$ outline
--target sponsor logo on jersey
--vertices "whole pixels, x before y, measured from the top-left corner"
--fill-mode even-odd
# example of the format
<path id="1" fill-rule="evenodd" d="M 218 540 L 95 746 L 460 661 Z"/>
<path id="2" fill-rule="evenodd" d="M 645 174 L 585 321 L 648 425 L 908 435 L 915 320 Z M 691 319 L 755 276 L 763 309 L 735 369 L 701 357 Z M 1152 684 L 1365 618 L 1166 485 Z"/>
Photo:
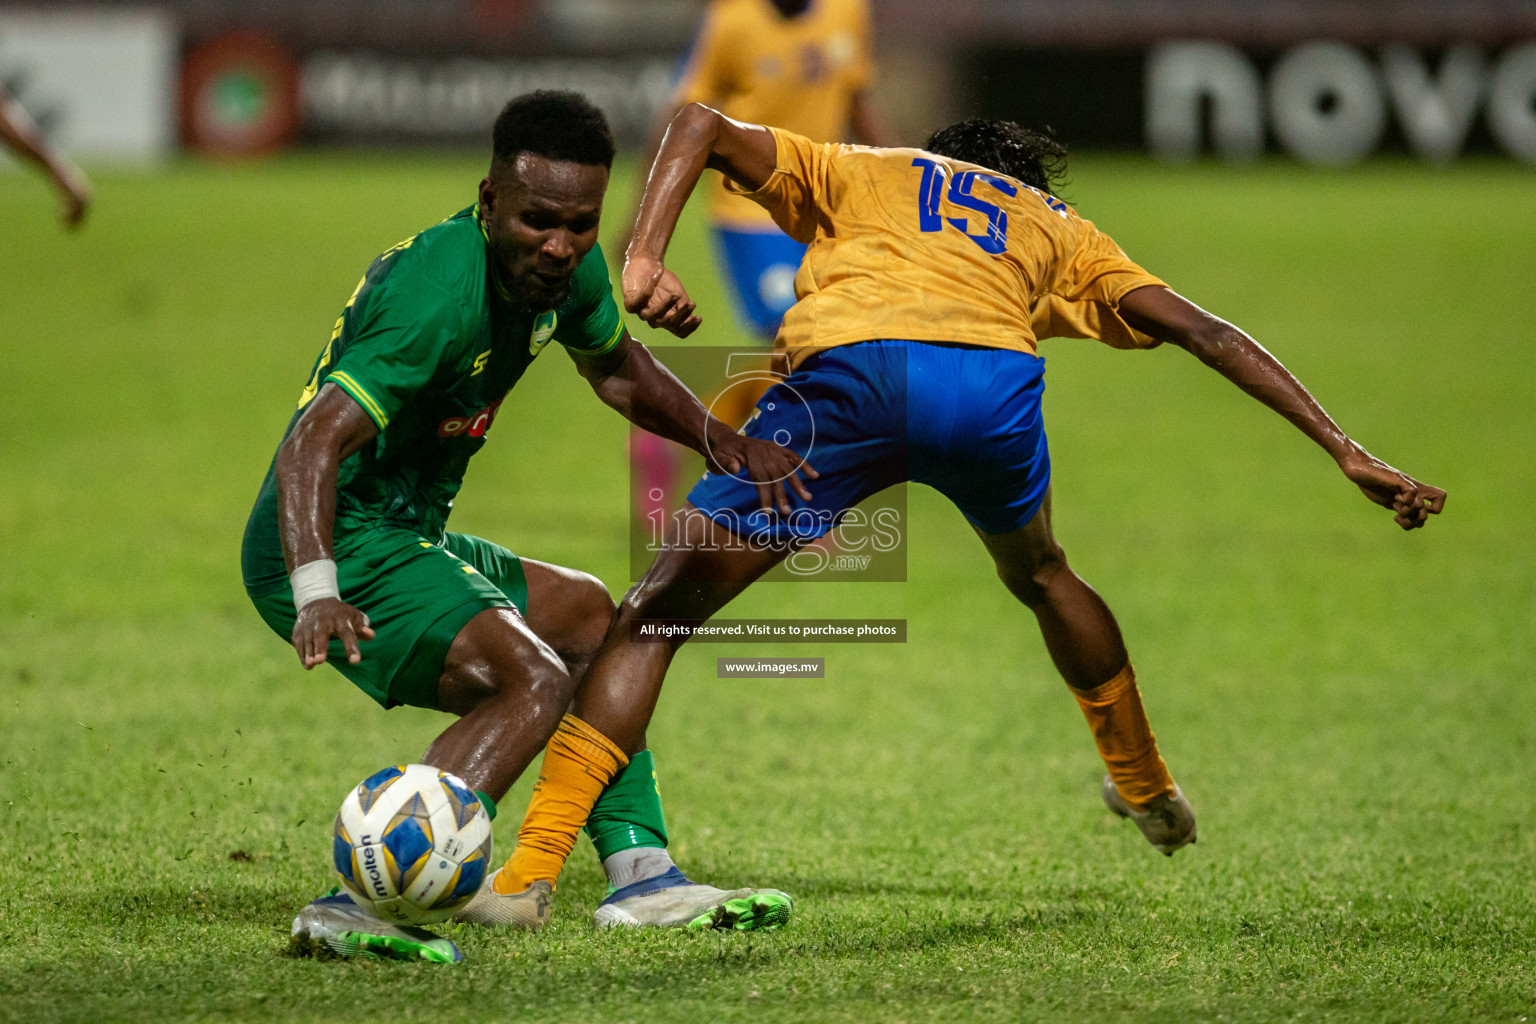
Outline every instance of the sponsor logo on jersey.
<path id="1" fill-rule="evenodd" d="M 551 310 L 538 315 L 530 335 L 529 353 L 536 356 L 551 340 L 555 331 L 557 322 L 557 315 L 555 311 Z"/>
<path id="2" fill-rule="evenodd" d="M 482 373 L 485 369 L 493 350 L 488 349 L 480 354 L 475 358 L 470 376 L 474 376 Z"/>
<path id="3" fill-rule="evenodd" d="M 477 438 L 483 436 L 492 424 L 504 399 L 493 403 L 473 414 L 447 418 L 439 425 L 438 436 L 445 439 L 465 434 Z"/>

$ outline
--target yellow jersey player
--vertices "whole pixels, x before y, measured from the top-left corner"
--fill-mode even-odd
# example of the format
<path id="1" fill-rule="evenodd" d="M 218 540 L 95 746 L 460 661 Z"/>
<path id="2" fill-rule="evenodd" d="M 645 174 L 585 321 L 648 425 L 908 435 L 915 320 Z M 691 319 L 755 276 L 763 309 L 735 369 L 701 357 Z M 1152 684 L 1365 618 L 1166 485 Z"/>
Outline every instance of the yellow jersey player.
<path id="1" fill-rule="evenodd" d="M 536 792 L 511 868 L 521 884 L 550 877 L 560 864 L 547 851 L 569 850 L 584 809 L 631 752 L 639 752 L 667 667 L 686 635 L 640 643 L 645 622 L 706 619 L 796 548 L 832 528 L 861 499 L 902 479 L 928 483 L 952 500 L 976 531 L 1008 589 L 1035 614 L 1048 651 L 1086 716 L 1108 771 L 1102 797 L 1115 813 L 1132 819 L 1155 848 L 1169 854 L 1197 838 L 1194 813 L 1157 751 L 1120 629 L 1106 604 L 1071 568 L 1051 529 L 1050 463 L 1040 410 L 1044 368 L 1036 341 L 1050 334 L 1094 338 L 1119 348 L 1181 347 L 1294 424 L 1333 458 L 1345 476 L 1408 531 L 1442 509 L 1446 494 L 1380 462 L 1347 436 L 1285 368 L 1244 332 L 1195 306 L 1132 261 L 1104 234 L 1051 194 L 1051 173 L 1064 152 L 1053 141 L 1006 122 L 972 120 L 941 130 L 922 151 L 818 144 L 796 134 L 732 120 L 707 107 L 689 106 L 674 121 L 653 169 L 622 280 L 627 308 L 654 326 L 670 327 L 691 317 L 694 305 L 662 261 L 681 207 L 706 166 L 722 171 L 731 189 L 762 205 L 792 237 L 810 244 L 779 339 L 795 371 L 763 397 L 745 434 L 774 439 L 805 456 L 815 497 L 805 499 L 798 479 L 774 495 L 778 514 L 758 511 L 758 491 L 740 478 L 711 473 L 695 486 L 658 559 L 626 597 L 579 690 L 570 715 L 605 744 L 580 766 L 545 763 L 546 776 L 581 782 Z"/>

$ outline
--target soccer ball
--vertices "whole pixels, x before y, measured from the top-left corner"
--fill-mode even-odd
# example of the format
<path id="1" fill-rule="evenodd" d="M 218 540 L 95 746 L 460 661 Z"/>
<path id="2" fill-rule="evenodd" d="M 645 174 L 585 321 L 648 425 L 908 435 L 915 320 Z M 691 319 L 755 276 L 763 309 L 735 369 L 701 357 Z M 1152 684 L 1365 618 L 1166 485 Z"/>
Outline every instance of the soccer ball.
<path id="1" fill-rule="evenodd" d="M 475 793 L 459 778 L 426 765 L 414 764 L 386 767 L 360 783 L 344 800 L 334 824 L 333 862 L 352 901 L 388 921 L 407 924 L 427 924 L 445 920 L 471 900 L 482 884 L 493 852 L 490 818 Z"/>

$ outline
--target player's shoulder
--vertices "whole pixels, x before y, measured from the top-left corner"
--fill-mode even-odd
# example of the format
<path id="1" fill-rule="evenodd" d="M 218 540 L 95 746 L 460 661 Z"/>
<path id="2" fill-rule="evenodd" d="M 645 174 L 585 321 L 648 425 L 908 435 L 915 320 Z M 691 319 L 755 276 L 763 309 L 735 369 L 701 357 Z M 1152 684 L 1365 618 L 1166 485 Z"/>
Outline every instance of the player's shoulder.
<path id="1" fill-rule="evenodd" d="M 810 143 L 806 140 L 809 144 L 825 151 L 827 162 L 845 173 L 861 173 L 883 179 L 920 172 L 925 165 L 949 165 L 954 163 L 914 147 L 881 148 L 849 143 Z"/>
<path id="2" fill-rule="evenodd" d="M 445 279 L 465 270 L 483 271 L 486 236 L 478 216 L 478 206 L 470 206 L 419 232 L 411 241 L 409 252 L 411 264 Z"/>
<path id="3" fill-rule="evenodd" d="M 483 297 L 485 273 L 485 242 L 480 223 L 473 205 L 414 235 L 381 254 L 374 266 L 390 293 L 409 293 L 422 303 L 449 309 L 476 305 Z"/>

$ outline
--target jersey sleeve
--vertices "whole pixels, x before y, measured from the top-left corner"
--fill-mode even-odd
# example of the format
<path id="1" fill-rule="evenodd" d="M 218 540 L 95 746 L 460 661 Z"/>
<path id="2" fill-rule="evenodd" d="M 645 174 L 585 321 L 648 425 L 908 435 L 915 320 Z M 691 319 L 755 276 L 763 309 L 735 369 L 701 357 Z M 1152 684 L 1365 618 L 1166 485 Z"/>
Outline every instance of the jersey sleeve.
<path id="1" fill-rule="evenodd" d="M 693 41 L 682 62 L 673 87 L 673 104 L 679 107 L 691 102 L 717 104 L 733 90 L 732 70 L 735 66 L 731 52 L 731 33 L 718 4 L 711 4 L 705 12 Z"/>
<path id="2" fill-rule="evenodd" d="M 428 386 L 449 348 L 462 333 L 462 313 L 447 291 L 427 280 L 412 288 L 401 287 L 381 289 L 368 296 L 355 331 L 347 324 L 345 347 L 324 380 L 337 385 L 362 406 L 382 432 L 416 392 Z M 347 315 L 357 315 L 355 306 Z"/>
<path id="3" fill-rule="evenodd" d="M 808 244 L 815 239 L 820 210 L 826 197 L 833 152 L 837 147 L 832 144 L 818 144 L 802 136 L 769 126 L 776 145 L 776 167 L 766 182 L 757 190 L 748 190 L 726 179 L 727 191 L 747 197 L 768 211 L 781 229 L 797 242 Z"/>
<path id="4" fill-rule="evenodd" d="M 1120 349 L 1152 348 L 1160 344 L 1157 340 L 1132 328 L 1118 313 L 1119 302 L 1128 293 L 1142 287 L 1163 285 L 1162 281 L 1130 260 L 1114 241 L 1089 222 L 1080 221 L 1081 232 L 1077 246 L 1060 270 L 1050 290 L 1039 295 L 1031 309 L 1032 328 L 1037 338 L 1055 337 L 1090 338 Z"/>
<path id="5" fill-rule="evenodd" d="M 574 277 L 570 296 L 559 311 L 554 338 L 569 350 L 586 355 L 600 355 L 609 351 L 617 345 L 624 331 L 623 321 L 615 301 L 608 267 L 600 246 L 594 246 L 580 264 Z"/>

